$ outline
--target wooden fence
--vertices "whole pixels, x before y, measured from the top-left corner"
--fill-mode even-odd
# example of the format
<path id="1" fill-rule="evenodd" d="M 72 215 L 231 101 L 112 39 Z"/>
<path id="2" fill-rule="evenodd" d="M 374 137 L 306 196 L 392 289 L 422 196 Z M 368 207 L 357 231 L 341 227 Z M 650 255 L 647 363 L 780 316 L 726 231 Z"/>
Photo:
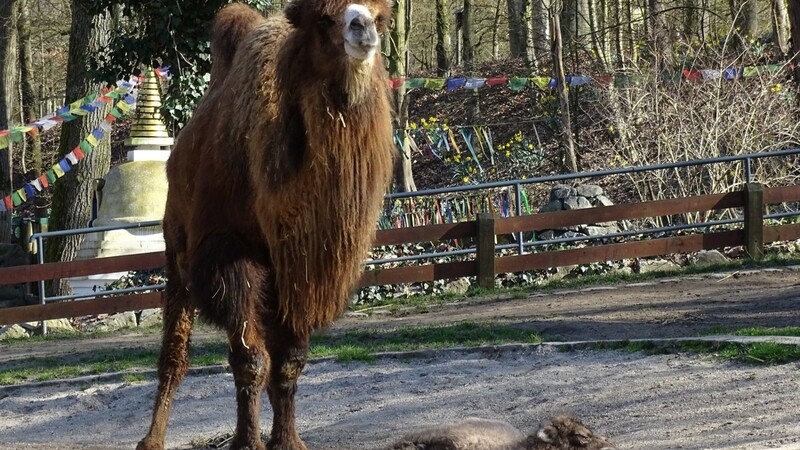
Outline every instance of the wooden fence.
<path id="1" fill-rule="evenodd" d="M 475 239 L 477 251 L 475 260 L 368 270 L 363 273 L 359 286 L 422 282 L 475 275 L 481 286 L 494 286 L 495 273 L 521 272 L 561 266 L 690 252 L 733 246 L 744 246 L 748 254 L 756 258 L 762 256 L 764 243 L 800 239 L 800 224 L 764 226 L 763 213 L 766 205 L 800 201 L 800 185 L 764 189 L 758 184 L 748 184 L 745 191 L 566 211 L 559 211 L 505 218 L 496 218 L 489 214 L 480 214 L 476 221 L 377 231 L 376 246 L 456 239 Z M 735 230 L 702 233 L 507 256 L 498 256 L 495 250 L 495 236 L 530 231 L 563 228 L 578 225 L 676 215 L 744 207 L 744 228 Z M 12 284 L 160 267 L 164 264 L 164 252 L 159 252 L 59 263 L 51 263 L 0 269 L 0 285 Z M 0 325 L 68 317 L 146 309 L 160 306 L 160 292 L 152 292 L 0 309 Z"/>

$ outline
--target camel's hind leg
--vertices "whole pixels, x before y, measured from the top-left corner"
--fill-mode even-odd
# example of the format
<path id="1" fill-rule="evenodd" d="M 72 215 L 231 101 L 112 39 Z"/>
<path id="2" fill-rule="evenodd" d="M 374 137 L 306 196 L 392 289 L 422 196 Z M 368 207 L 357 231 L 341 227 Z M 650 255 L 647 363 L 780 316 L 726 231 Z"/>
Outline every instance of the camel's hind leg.
<path id="1" fill-rule="evenodd" d="M 162 346 L 158 362 L 158 373 L 159 381 L 150 429 L 147 435 L 137 446 L 137 450 L 161 450 L 164 446 L 164 439 L 173 397 L 176 390 L 184 378 L 189 366 L 188 346 L 194 315 L 194 306 L 182 282 L 175 260 L 175 255 L 168 252 L 167 258 L 168 278 L 167 285 L 163 295 L 163 327 Z"/>
<path id="2" fill-rule="evenodd" d="M 227 331 L 230 348 L 229 361 L 235 382 L 237 405 L 237 421 L 236 430 L 230 446 L 231 450 L 261 450 L 265 448 L 260 436 L 260 401 L 269 368 L 269 361 L 264 346 L 263 332 L 261 320 L 263 304 L 261 296 L 263 291 L 265 268 L 263 261 L 267 252 L 236 234 L 230 233 L 221 233 L 207 236 L 195 249 L 191 272 L 192 292 L 200 306 L 201 316 Z"/>
<path id="3" fill-rule="evenodd" d="M 261 439 L 260 424 L 260 400 L 269 369 L 269 360 L 264 347 L 259 321 L 244 321 L 238 329 L 228 330 L 228 336 L 231 349 L 229 359 L 236 387 L 237 411 L 237 421 L 236 432 L 231 444 L 230 449 L 264 450 L 265 447 Z"/>
<path id="4" fill-rule="evenodd" d="M 268 448 L 272 450 L 307 450 L 297 432 L 295 421 L 295 396 L 297 388 L 297 381 L 306 363 L 308 347 L 308 337 L 296 334 L 278 320 L 274 319 L 266 325 L 266 345 L 271 359 L 270 376 L 267 386 L 268 393 L 273 411 L 273 424 Z"/>

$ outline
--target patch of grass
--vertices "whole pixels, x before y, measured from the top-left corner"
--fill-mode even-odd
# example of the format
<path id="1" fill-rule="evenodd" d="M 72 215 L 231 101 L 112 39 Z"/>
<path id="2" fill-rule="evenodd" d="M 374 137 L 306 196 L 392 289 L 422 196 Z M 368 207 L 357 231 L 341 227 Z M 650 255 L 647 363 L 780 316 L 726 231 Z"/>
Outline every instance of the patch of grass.
<path id="1" fill-rule="evenodd" d="M 509 326 L 465 322 L 455 325 L 406 328 L 390 330 L 355 331 L 334 335 L 313 335 L 309 355 L 313 357 L 334 356 L 340 362 L 359 361 L 373 361 L 377 352 L 494 344 L 514 342 L 532 343 L 541 342 L 538 333 Z M 0 368 L 0 385 L 68 378 L 85 375 L 108 373 L 140 369 L 151 369 L 155 367 L 158 356 L 158 349 L 126 349 L 97 351 L 78 355 L 67 355 L 63 357 L 31 358 L 9 362 Z M 224 341 L 192 344 L 190 351 L 190 361 L 193 366 L 224 364 L 227 360 L 228 344 Z"/>
<path id="2" fill-rule="evenodd" d="M 134 383 L 141 382 L 145 381 L 146 377 L 142 374 L 131 373 L 127 374 L 125 374 L 122 378 L 123 382 L 130 383 Z"/>
<path id="3" fill-rule="evenodd" d="M 733 334 L 740 336 L 785 336 L 800 337 L 800 327 L 755 327 L 751 328 L 747 328 L 736 330 Z"/>
<path id="4" fill-rule="evenodd" d="M 749 344 L 727 343 L 718 343 L 698 340 L 667 343 L 647 342 L 633 342 L 623 341 L 608 343 L 596 344 L 591 348 L 598 349 L 609 349 L 630 352 L 641 352 L 647 355 L 679 353 L 708 354 L 727 360 L 733 360 L 750 364 L 766 365 L 783 364 L 795 361 L 800 361 L 800 346 L 771 343 L 755 343 Z"/>
<path id="5" fill-rule="evenodd" d="M 335 335 L 312 337 L 312 356 L 321 356 L 330 354 L 315 353 L 325 349 L 348 345 L 369 347 L 372 352 L 397 351 L 423 349 L 433 349 L 462 346 L 474 346 L 514 342 L 529 343 L 536 343 L 541 342 L 541 337 L 537 332 L 508 326 L 470 322 L 463 322 L 455 325 L 401 328 L 392 330 L 358 330 Z"/>

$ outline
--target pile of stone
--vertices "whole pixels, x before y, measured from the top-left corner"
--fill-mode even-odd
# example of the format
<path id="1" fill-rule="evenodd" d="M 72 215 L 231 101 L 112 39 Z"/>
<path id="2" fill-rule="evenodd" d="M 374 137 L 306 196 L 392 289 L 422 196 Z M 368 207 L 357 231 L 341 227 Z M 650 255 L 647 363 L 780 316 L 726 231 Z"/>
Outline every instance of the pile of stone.
<path id="1" fill-rule="evenodd" d="M 548 202 L 541 206 L 539 213 L 566 210 L 572 210 L 614 205 L 612 201 L 605 195 L 601 187 L 593 184 L 586 184 L 575 187 L 561 184 L 551 187 Z M 594 236 L 619 232 L 619 225 L 615 222 L 605 222 L 577 225 L 565 228 L 546 230 L 539 230 L 536 235 L 536 240 L 548 240 Z"/>

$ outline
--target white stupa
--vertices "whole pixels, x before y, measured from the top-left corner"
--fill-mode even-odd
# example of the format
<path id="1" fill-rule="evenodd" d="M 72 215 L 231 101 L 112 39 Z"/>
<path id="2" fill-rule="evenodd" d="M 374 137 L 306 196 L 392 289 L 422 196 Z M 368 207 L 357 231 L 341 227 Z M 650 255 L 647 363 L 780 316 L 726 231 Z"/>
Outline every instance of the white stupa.
<path id="1" fill-rule="evenodd" d="M 167 193 L 166 164 L 174 140 L 169 135 L 159 113 L 161 102 L 158 80 L 151 71 L 139 90 L 135 114 L 129 138 L 124 141 L 127 150 L 127 161 L 111 169 L 103 180 L 99 180 L 96 198 L 98 204 L 97 217 L 90 223 L 93 227 L 144 222 L 163 219 Z M 92 233 L 87 235 L 77 254 L 77 259 L 85 259 L 161 251 L 165 248 L 161 225 L 154 227 L 136 228 Z M 76 295 L 103 289 L 108 284 L 120 278 L 126 273 L 115 273 L 70 279 L 70 284 Z"/>

